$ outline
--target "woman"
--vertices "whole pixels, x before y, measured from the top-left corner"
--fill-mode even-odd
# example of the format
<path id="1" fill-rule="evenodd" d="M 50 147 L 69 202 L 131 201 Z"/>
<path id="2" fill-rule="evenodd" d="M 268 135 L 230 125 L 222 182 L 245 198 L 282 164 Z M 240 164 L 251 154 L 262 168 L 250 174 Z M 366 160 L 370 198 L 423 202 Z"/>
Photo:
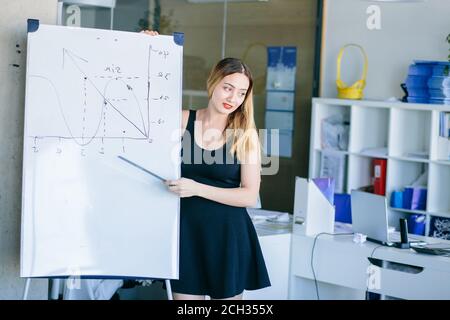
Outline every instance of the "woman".
<path id="1" fill-rule="evenodd" d="M 252 290 L 271 286 L 256 233 L 252 222 L 247 213 L 246 208 L 255 204 L 259 193 L 260 181 L 260 149 L 253 116 L 252 76 L 247 66 L 238 59 L 227 58 L 222 60 L 213 68 L 207 81 L 207 88 L 209 100 L 207 107 L 196 111 L 183 110 L 182 117 L 183 144 L 182 149 L 181 179 L 166 182 L 168 189 L 181 197 L 180 210 L 180 265 L 179 280 L 171 280 L 174 299 L 204 299 L 207 295 L 214 299 L 242 299 L 243 289 Z M 145 31 L 151 35 L 157 35 L 156 31 Z"/>

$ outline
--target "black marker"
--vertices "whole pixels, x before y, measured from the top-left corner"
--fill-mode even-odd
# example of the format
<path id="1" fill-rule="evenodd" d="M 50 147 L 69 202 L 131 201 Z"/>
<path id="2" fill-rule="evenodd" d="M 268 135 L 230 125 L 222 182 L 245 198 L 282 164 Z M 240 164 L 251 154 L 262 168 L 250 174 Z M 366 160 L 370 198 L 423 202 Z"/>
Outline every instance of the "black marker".
<path id="1" fill-rule="evenodd" d="M 121 156 L 118 156 L 118 158 L 141 170 L 164 182 L 167 180 L 165 179 L 164 179 L 156 174 L 151 172 L 148 170 L 133 162 Z"/>

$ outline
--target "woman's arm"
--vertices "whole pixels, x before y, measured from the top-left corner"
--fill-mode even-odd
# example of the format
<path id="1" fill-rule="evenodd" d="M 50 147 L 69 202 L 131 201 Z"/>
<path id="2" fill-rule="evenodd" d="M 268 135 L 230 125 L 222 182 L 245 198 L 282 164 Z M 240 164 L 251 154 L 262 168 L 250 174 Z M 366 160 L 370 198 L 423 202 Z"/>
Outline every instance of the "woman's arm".
<path id="1" fill-rule="evenodd" d="M 221 203 L 232 206 L 243 207 L 248 207 L 253 206 L 256 204 L 259 192 L 260 184 L 260 168 L 259 164 L 241 164 L 241 187 L 237 188 L 219 188 L 199 183 L 198 196 Z"/>
<path id="2" fill-rule="evenodd" d="M 166 184 L 172 192 L 176 193 L 181 197 L 185 197 L 198 196 L 227 205 L 241 207 L 248 207 L 256 204 L 259 192 L 261 178 L 260 175 L 260 166 L 259 147 L 256 150 L 249 152 L 248 159 L 241 164 L 241 187 L 237 188 L 221 188 L 199 183 L 193 180 L 185 178 L 182 178 L 178 180 L 166 181 Z"/>

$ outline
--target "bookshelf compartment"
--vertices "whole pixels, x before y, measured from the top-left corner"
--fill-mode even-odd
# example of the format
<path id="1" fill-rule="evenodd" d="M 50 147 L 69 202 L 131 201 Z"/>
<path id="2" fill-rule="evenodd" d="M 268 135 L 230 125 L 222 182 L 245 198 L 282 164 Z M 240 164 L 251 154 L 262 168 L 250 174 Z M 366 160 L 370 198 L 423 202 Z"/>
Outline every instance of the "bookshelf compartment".
<path id="1" fill-rule="evenodd" d="M 347 128 L 349 131 L 350 123 L 350 107 L 345 105 L 335 106 L 330 106 L 325 104 L 323 105 L 314 106 L 312 119 L 313 125 L 318 129 L 313 132 L 311 136 L 312 140 L 312 145 L 314 149 L 325 149 L 330 148 L 323 142 L 324 138 L 324 121 L 332 119 L 340 119 L 347 124 Z M 340 141 L 339 146 L 332 149 L 343 151 L 347 151 L 349 147 L 342 147 L 348 144 L 349 138 L 349 132 L 347 137 L 341 136 L 335 139 Z M 336 131 L 343 131 L 339 128 L 335 128 Z M 345 143 L 345 138 L 347 140 Z"/>
<path id="2" fill-rule="evenodd" d="M 402 191 L 404 187 L 412 185 L 417 179 L 428 172 L 428 164 L 426 163 L 415 162 L 399 160 L 390 159 L 388 162 L 387 173 L 387 182 L 386 195 L 388 198 L 390 205 L 390 198 L 393 191 Z"/>
<path id="3" fill-rule="evenodd" d="M 327 177 L 331 177 L 335 179 L 335 193 L 344 193 L 347 188 L 347 172 L 348 154 L 345 152 L 336 151 L 332 150 L 317 150 L 313 153 L 315 153 L 316 161 L 315 165 L 310 166 L 310 171 L 309 178 Z"/>
<path id="4" fill-rule="evenodd" d="M 372 177 L 372 168 L 373 158 L 350 155 L 349 160 L 347 186 L 348 186 L 347 193 L 351 193 L 351 190 L 357 190 L 363 187 L 371 186 L 373 184 Z"/>
<path id="5" fill-rule="evenodd" d="M 390 156 L 411 158 L 429 159 L 430 147 L 431 109 L 430 111 L 422 110 L 398 109 L 392 109 L 390 123 L 389 154 Z"/>
<path id="6" fill-rule="evenodd" d="M 437 161 L 441 161 L 446 164 L 450 165 L 450 137 L 445 137 L 445 131 L 448 124 L 443 123 L 448 120 L 446 117 L 442 118 L 441 117 L 445 112 L 433 111 L 432 117 L 431 134 L 431 160 Z"/>
<path id="7" fill-rule="evenodd" d="M 429 186 L 428 191 L 428 211 L 444 216 L 450 217 L 450 166 L 445 165 L 441 165 L 432 163 L 430 166 L 430 171 L 428 183 Z"/>
<path id="8" fill-rule="evenodd" d="M 352 106 L 351 113 L 351 126 L 350 149 L 351 152 L 366 154 L 376 156 L 387 156 L 388 138 L 388 125 L 389 127 L 390 110 L 386 108 L 381 108 L 357 106 Z"/>

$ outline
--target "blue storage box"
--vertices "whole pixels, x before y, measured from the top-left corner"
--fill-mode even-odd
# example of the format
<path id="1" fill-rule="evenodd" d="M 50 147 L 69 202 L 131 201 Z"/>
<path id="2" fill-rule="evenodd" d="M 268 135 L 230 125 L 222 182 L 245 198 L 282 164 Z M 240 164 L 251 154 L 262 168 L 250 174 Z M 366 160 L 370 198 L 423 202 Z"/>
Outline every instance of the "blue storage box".
<path id="1" fill-rule="evenodd" d="M 426 217 L 425 215 L 414 214 L 409 216 L 408 221 L 408 232 L 413 234 L 420 235 L 425 235 Z"/>
<path id="2" fill-rule="evenodd" d="M 391 195 L 391 202 L 390 200 L 391 207 L 396 208 L 403 208 L 403 192 L 401 191 L 393 191 Z"/>
<path id="3" fill-rule="evenodd" d="M 351 198 L 350 194 L 337 194 L 337 192 L 334 196 L 335 212 L 335 221 L 346 223 L 352 223 L 351 214 Z"/>
<path id="4" fill-rule="evenodd" d="M 403 193 L 403 207 L 404 209 L 413 210 L 426 210 L 427 193 L 427 189 L 422 187 L 405 187 L 405 189 Z"/>

